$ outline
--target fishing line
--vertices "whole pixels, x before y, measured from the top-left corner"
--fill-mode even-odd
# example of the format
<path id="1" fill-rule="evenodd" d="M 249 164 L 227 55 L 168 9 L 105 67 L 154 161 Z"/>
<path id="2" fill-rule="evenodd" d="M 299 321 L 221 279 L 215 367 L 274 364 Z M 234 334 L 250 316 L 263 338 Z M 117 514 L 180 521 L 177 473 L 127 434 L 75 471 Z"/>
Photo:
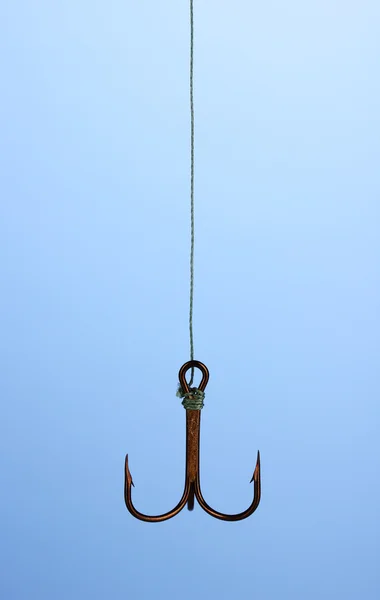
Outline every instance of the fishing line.
<path id="1" fill-rule="evenodd" d="M 193 0 L 190 0 L 190 107 L 191 133 L 190 182 L 190 226 L 191 232 L 190 255 L 190 288 L 189 311 L 189 326 L 190 348 L 190 360 L 194 360 L 194 345 L 193 322 L 194 287 L 194 251 L 195 229 L 194 206 L 194 168 L 195 164 L 194 155 L 194 131 L 195 127 L 194 106 L 194 13 Z M 193 382 L 194 374 L 194 366 L 191 370 L 191 376 L 189 384 L 191 386 Z"/>

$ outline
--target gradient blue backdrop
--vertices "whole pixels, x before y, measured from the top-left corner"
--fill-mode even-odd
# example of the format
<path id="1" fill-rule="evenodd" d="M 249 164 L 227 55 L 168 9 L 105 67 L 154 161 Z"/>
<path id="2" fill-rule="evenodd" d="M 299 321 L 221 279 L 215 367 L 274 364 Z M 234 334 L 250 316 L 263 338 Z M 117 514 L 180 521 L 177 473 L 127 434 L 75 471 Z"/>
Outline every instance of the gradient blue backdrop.
<path id="1" fill-rule="evenodd" d="M 202 486 L 207 501 L 218 510 L 237 513 L 251 503 L 251 477 L 257 449 L 261 449 L 263 494 L 259 510 L 247 521 L 223 524 L 197 508 L 163 524 L 152 525 L 133 520 L 123 503 L 123 462 L 127 450 L 135 483 L 134 500 L 140 510 L 155 514 L 175 506 L 183 490 L 185 413 L 175 395 L 178 369 L 188 358 L 189 154 L 189 94 L 188 87 L 189 1 L 5 0 L 0 6 L 1 88 L 1 500 L 1 598 L 5 600 L 201 599 L 378 600 L 379 594 L 379 298 L 380 6 L 377 0 L 195 1 L 196 209 L 195 356 L 209 366 L 211 377 L 202 418 Z"/>

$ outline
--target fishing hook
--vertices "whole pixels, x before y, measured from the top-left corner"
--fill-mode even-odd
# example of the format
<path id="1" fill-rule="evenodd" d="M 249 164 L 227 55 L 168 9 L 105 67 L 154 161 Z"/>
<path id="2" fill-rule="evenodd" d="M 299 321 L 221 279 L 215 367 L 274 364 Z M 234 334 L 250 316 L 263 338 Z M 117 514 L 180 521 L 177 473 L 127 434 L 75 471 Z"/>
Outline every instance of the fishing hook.
<path id="1" fill-rule="evenodd" d="M 252 503 L 246 510 L 237 514 L 224 514 L 213 509 L 205 500 L 201 492 L 199 466 L 200 444 L 200 431 L 201 409 L 186 408 L 186 463 L 185 484 L 183 494 L 179 502 L 172 510 L 162 514 L 153 516 L 143 514 L 136 509 L 132 502 L 131 489 L 134 485 L 128 464 L 128 454 L 125 460 L 125 482 L 124 493 L 126 507 L 133 516 L 143 521 L 150 522 L 160 522 L 171 518 L 178 514 L 187 503 L 189 511 L 193 509 L 195 496 L 201 508 L 214 517 L 226 521 L 237 521 L 249 517 L 258 507 L 261 494 L 260 471 L 260 452 L 257 453 L 257 460 L 251 481 L 254 485 L 254 494 Z M 191 360 L 183 365 L 179 372 L 179 379 L 181 395 L 191 399 L 201 392 L 202 397 L 209 378 L 209 371 L 203 363 L 195 360 Z M 198 388 L 190 388 L 185 377 L 188 370 L 198 368 L 202 374 L 202 379 Z"/>

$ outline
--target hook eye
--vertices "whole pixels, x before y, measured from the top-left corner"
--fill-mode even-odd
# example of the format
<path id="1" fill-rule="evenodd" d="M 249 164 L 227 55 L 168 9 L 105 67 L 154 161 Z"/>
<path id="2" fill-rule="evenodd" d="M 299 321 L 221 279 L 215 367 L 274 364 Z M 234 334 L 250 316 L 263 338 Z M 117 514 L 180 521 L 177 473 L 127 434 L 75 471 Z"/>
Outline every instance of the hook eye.
<path id="1" fill-rule="evenodd" d="M 190 391 L 189 386 L 185 378 L 187 371 L 193 368 L 197 368 L 201 371 L 202 375 L 202 379 L 198 387 L 199 390 L 203 392 L 205 389 L 209 379 L 209 372 L 207 368 L 204 364 L 196 360 L 192 360 L 185 363 L 181 368 L 179 372 L 179 380 L 180 386 L 184 393 L 189 393 Z"/>

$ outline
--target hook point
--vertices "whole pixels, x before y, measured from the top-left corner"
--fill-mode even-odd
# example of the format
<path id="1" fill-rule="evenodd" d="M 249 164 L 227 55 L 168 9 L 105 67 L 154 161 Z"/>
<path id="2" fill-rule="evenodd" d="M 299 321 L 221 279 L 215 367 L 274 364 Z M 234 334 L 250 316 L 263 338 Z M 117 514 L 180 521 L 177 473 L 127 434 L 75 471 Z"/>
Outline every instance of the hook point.
<path id="1" fill-rule="evenodd" d="M 256 465 L 254 470 L 253 475 L 250 481 L 251 484 L 254 480 L 255 483 L 259 481 L 260 477 L 260 451 L 258 451 L 257 454 L 257 458 Z"/>
<path id="2" fill-rule="evenodd" d="M 135 487 L 133 481 L 129 468 L 128 463 L 128 454 L 126 454 L 125 461 L 125 471 L 126 481 L 128 485 L 133 485 L 131 486 Z"/>

